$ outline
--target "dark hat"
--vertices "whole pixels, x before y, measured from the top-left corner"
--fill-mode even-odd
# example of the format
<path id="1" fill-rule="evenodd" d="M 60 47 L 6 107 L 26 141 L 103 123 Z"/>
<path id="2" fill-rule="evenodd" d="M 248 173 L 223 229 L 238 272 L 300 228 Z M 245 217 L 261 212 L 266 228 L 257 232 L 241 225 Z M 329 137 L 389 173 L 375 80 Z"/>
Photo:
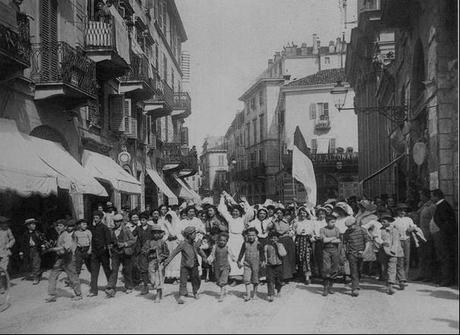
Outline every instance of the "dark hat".
<path id="1" fill-rule="evenodd" d="M 71 219 L 66 221 L 66 225 L 67 227 L 71 226 L 75 226 L 76 224 L 75 220 Z"/>
<path id="2" fill-rule="evenodd" d="M 185 237 L 187 237 L 196 232 L 196 228 L 192 226 L 188 226 L 182 231 L 182 235 Z"/>
<path id="3" fill-rule="evenodd" d="M 9 218 L 2 216 L 0 216 L 0 223 L 7 223 L 11 220 Z"/>
<path id="4" fill-rule="evenodd" d="M 24 223 L 27 225 L 33 223 L 38 223 L 38 221 L 34 218 L 28 218 L 30 219 L 26 219 Z"/>
<path id="5" fill-rule="evenodd" d="M 67 225 L 67 220 L 63 219 L 59 219 L 55 221 L 54 224 L 57 225 L 61 224 L 65 226 Z"/>
<path id="6" fill-rule="evenodd" d="M 88 223 L 88 221 L 84 219 L 79 219 L 78 222 L 77 220 L 75 224 L 78 225 L 82 223 L 83 222 Z"/>
<path id="7" fill-rule="evenodd" d="M 269 209 L 274 210 L 275 210 L 275 206 L 273 205 L 269 205 L 265 207 L 268 209 L 266 210 L 271 210 Z"/>
<path id="8" fill-rule="evenodd" d="M 381 222 L 384 220 L 391 222 L 394 222 L 395 220 L 391 214 L 386 213 L 382 215 L 379 219 L 380 223 Z"/>
<path id="9" fill-rule="evenodd" d="M 145 218 L 143 219 L 148 219 L 149 217 L 148 213 L 144 212 L 143 212 L 139 215 L 139 219 Z"/>
<path id="10" fill-rule="evenodd" d="M 257 215 L 261 212 L 263 211 L 264 212 L 268 215 L 268 209 L 264 207 L 260 207 L 257 211 Z"/>
<path id="11" fill-rule="evenodd" d="M 94 216 L 92 217 L 97 216 L 98 216 L 102 219 L 104 217 L 104 213 L 100 211 L 96 210 L 97 211 L 93 211 L 92 215 Z"/>

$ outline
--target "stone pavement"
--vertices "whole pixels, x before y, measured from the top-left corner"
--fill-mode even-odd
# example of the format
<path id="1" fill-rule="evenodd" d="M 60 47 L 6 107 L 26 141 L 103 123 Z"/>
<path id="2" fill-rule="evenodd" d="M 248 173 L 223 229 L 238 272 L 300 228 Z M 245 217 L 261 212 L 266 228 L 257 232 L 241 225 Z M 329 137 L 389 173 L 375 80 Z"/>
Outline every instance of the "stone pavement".
<path id="1" fill-rule="evenodd" d="M 166 285 L 163 301 L 159 304 L 153 303 L 151 295 L 141 297 L 138 291 L 128 294 L 119 291 L 114 299 L 107 299 L 103 292 L 93 298 L 86 297 L 88 290 L 88 272 L 82 274 L 82 289 L 85 296 L 82 301 L 74 302 L 69 299 L 72 295 L 71 290 L 60 283 L 58 302 L 49 304 L 43 303 L 46 296 L 47 280 L 42 281 L 38 286 L 32 286 L 31 282 L 15 279 L 12 289 L 12 306 L 0 315 L 0 333 L 46 333 L 105 332 L 124 333 L 128 332 L 149 333 L 181 332 L 206 333 L 268 333 L 459 333 L 459 289 L 440 287 L 419 283 L 412 283 L 403 291 L 398 291 L 392 297 L 385 294 L 381 283 L 370 279 L 363 282 L 360 296 L 356 298 L 351 297 L 349 287 L 342 284 L 335 284 L 336 293 L 327 297 L 321 297 L 321 284 L 306 285 L 294 282 L 283 287 L 282 296 L 273 303 L 266 301 L 266 286 L 260 287 L 260 300 L 244 302 L 242 298 L 244 290 L 244 285 L 229 288 L 229 294 L 223 303 L 217 302 L 218 288 L 214 283 L 203 283 L 201 299 L 187 298 L 185 305 L 177 305 L 176 300 L 178 285 Z M 101 286 L 106 283 L 103 277 Z"/>

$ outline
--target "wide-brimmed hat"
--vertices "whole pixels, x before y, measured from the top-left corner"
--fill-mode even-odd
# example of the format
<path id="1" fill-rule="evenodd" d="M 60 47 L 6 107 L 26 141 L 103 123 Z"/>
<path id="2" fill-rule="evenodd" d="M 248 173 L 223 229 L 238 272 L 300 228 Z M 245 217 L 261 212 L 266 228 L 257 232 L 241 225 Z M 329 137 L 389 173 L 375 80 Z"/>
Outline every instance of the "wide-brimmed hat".
<path id="1" fill-rule="evenodd" d="M 361 200 L 359 203 L 366 211 L 373 212 L 377 210 L 377 205 L 374 204 L 368 200 Z"/>
<path id="2" fill-rule="evenodd" d="M 38 221 L 34 218 L 30 218 L 28 219 L 27 219 L 23 222 L 27 225 L 33 223 L 38 223 Z M 62 218 L 61 220 L 63 220 Z"/>
<path id="3" fill-rule="evenodd" d="M 161 225 L 156 223 L 156 224 L 151 225 L 151 230 L 153 231 L 157 231 L 164 232 L 164 230 Z"/>

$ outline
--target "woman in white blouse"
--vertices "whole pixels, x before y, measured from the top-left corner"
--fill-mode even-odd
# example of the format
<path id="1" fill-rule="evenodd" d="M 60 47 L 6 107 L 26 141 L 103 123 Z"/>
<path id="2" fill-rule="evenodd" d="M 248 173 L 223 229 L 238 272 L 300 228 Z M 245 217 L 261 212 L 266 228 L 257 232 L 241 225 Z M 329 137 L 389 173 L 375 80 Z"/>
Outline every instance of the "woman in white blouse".
<path id="1" fill-rule="evenodd" d="M 228 223 L 229 235 L 228 246 L 234 255 L 238 255 L 244 240 L 243 233 L 247 224 L 254 214 L 252 208 L 243 197 L 242 197 L 244 209 L 239 205 L 224 192 L 221 196 L 220 202 L 218 207 L 218 211 L 227 222 Z M 237 279 L 242 279 L 243 272 L 243 268 L 239 268 L 236 261 L 230 261 L 230 274 L 229 276 L 232 281 L 231 286 L 235 286 Z M 226 204 L 226 200 L 232 203 L 231 210 L 229 211 Z"/>
<path id="2" fill-rule="evenodd" d="M 315 222 L 311 220 L 308 210 L 304 207 L 300 207 L 298 210 L 298 215 L 294 222 L 293 226 L 295 233 L 296 259 L 298 273 L 302 274 L 307 285 L 311 283 L 310 279 L 312 273 L 311 266 L 311 262 L 313 255 L 313 242 L 315 238 Z"/>

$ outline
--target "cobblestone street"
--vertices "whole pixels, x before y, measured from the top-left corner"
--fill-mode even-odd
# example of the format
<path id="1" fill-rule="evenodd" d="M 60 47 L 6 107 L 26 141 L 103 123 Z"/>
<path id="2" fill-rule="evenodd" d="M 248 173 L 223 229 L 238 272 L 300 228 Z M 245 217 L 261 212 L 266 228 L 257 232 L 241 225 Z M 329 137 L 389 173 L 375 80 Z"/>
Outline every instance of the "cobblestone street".
<path id="1" fill-rule="evenodd" d="M 307 286 L 294 282 L 283 287 L 281 298 L 272 303 L 266 301 L 266 286 L 261 287 L 260 300 L 245 303 L 242 298 L 245 286 L 241 285 L 229 289 L 229 294 L 223 303 L 217 302 L 217 286 L 212 283 L 203 283 L 200 301 L 189 297 L 184 305 L 178 305 L 175 300 L 178 287 L 166 284 L 165 296 L 161 304 L 154 304 L 150 296 L 140 296 L 138 290 L 128 295 L 119 291 L 114 299 L 107 299 L 102 291 L 96 298 L 86 298 L 76 303 L 70 300 L 71 290 L 60 284 L 58 301 L 53 304 L 45 304 L 47 280 L 42 281 L 36 288 L 29 282 L 16 279 L 12 288 L 12 306 L 0 315 L 0 333 L 46 333 L 131 332 L 148 333 L 181 332 L 195 333 L 226 332 L 235 333 L 248 332 L 267 333 L 330 333 L 334 332 L 353 333 L 459 333 L 459 297 L 457 289 L 433 286 L 428 284 L 411 283 L 404 291 L 398 291 L 392 297 L 385 294 L 381 284 L 373 280 L 364 280 L 359 298 L 350 297 L 350 289 L 342 284 L 336 284 L 336 295 L 321 297 L 321 287 L 318 283 Z M 84 272 L 82 290 L 86 297 L 88 273 Z"/>

